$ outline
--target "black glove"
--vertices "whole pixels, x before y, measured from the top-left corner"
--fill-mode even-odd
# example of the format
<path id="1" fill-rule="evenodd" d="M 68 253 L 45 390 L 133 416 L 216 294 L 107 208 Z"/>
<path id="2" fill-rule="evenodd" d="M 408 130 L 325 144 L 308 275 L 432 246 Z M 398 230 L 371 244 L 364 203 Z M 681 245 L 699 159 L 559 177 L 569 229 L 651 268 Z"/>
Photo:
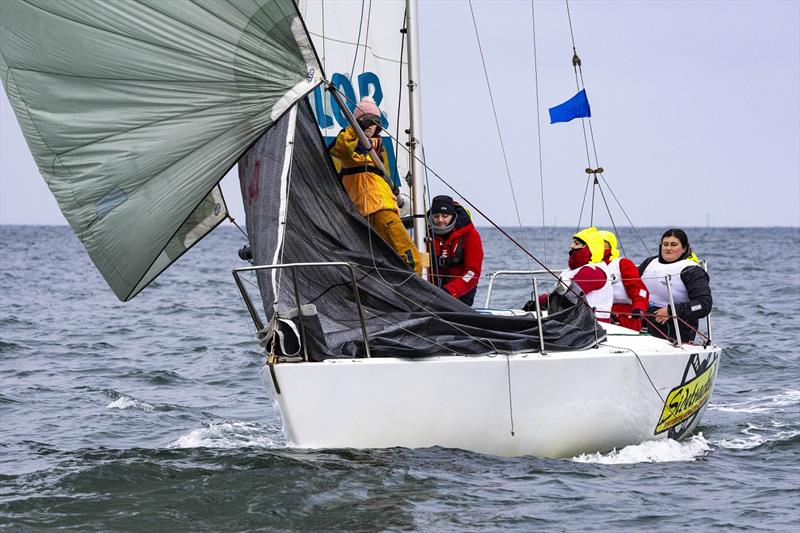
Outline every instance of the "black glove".
<path id="1" fill-rule="evenodd" d="M 529 300 L 523 305 L 522 310 L 527 312 L 530 311 L 535 311 L 536 309 L 536 305 L 534 301 L 533 300 Z"/>
<path id="2" fill-rule="evenodd" d="M 638 309 L 634 309 L 631 313 L 631 319 L 637 320 L 641 320 L 643 315 L 641 309 L 636 308 Z"/>
<path id="3" fill-rule="evenodd" d="M 366 147 L 359 141 L 355 149 L 355 152 L 362 155 L 365 155 L 370 153 L 371 146 Z"/>

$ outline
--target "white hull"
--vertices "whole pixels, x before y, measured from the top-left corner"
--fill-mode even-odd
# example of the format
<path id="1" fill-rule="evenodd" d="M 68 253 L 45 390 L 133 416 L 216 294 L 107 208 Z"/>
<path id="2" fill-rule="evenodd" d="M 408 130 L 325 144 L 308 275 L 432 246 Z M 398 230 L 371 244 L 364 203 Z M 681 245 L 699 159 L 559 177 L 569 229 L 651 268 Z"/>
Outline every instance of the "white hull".
<path id="1" fill-rule="evenodd" d="M 537 353 L 506 356 L 446 356 L 417 359 L 388 358 L 332 360 L 316 363 L 282 363 L 272 366 L 280 391 L 278 395 L 268 366 L 262 368 L 262 377 L 273 391 L 283 417 L 289 445 L 306 448 L 452 447 L 505 456 L 567 457 L 590 452 L 606 451 L 651 439 L 686 436 L 699 422 L 714 384 L 720 352 L 719 346 L 675 348 L 665 341 L 645 336 L 623 335 L 630 331 L 610 325 L 608 341 L 596 349 L 542 355 Z M 687 419 L 665 431 L 665 400 L 669 397 L 674 417 Z M 695 379 L 695 363 L 707 361 L 710 368 Z"/>

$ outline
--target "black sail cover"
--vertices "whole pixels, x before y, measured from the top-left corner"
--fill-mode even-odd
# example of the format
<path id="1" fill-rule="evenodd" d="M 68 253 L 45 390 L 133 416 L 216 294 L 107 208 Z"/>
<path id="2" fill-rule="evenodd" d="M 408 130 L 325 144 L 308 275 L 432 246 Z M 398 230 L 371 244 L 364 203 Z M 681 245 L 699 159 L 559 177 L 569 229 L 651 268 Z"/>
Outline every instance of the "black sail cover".
<path id="1" fill-rule="evenodd" d="M 417 357 L 454 354 L 465 355 L 514 353 L 539 350 L 538 322 L 532 317 L 490 316 L 476 311 L 409 271 L 402 259 L 372 229 L 355 208 L 340 183 L 308 103 L 303 101 L 276 123 L 239 160 L 239 172 L 254 265 L 324 262 L 346 262 L 354 265 L 358 291 L 372 357 Z M 309 358 L 317 360 L 335 357 L 362 357 L 367 354 L 349 270 L 342 266 L 317 266 L 294 268 L 295 283 L 290 269 L 256 271 L 267 319 L 297 311 L 295 286 L 302 304 L 314 304 L 320 324 L 305 328 Z M 606 337 L 604 330 L 597 325 L 593 312 L 585 305 L 576 305 L 574 297 L 551 298 L 550 316 L 543 320 L 545 348 L 549 351 L 588 348 Z"/>

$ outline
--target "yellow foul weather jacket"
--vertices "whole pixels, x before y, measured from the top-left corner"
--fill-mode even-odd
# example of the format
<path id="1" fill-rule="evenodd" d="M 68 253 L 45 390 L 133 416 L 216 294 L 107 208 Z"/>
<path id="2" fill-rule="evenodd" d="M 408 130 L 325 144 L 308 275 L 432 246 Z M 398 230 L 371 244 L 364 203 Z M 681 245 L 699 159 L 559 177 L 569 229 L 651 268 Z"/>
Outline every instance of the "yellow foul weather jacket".
<path id="1" fill-rule="evenodd" d="M 359 153 L 364 150 L 357 150 L 359 141 L 356 133 L 350 125 L 338 134 L 334 144 L 329 150 L 336 168 L 342 178 L 342 182 L 347 193 L 362 216 L 368 216 L 382 210 L 389 210 L 398 211 L 396 199 L 391 189 L 374 164 L 368 153 Z M 384 168 L 389 169 L 388 157 L 385 149 L 382 145 L 380 139 L 372 139 L 373 145 L 383 162 Z"/>

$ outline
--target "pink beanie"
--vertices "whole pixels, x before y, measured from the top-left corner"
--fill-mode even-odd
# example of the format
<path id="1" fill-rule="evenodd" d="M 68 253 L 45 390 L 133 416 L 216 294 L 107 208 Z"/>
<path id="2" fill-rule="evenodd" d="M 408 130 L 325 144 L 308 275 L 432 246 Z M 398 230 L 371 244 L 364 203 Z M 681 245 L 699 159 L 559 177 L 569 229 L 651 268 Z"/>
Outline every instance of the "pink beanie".
<path id="1" fill-rule="evenodd" d="M 355 110 L 354 115 L 355 119 L 359 119 L 365 115 L 373 115 L 377 117 L 381 117 L 381 113 L 372 97 L 367 96 L 362 98 Z"/>

